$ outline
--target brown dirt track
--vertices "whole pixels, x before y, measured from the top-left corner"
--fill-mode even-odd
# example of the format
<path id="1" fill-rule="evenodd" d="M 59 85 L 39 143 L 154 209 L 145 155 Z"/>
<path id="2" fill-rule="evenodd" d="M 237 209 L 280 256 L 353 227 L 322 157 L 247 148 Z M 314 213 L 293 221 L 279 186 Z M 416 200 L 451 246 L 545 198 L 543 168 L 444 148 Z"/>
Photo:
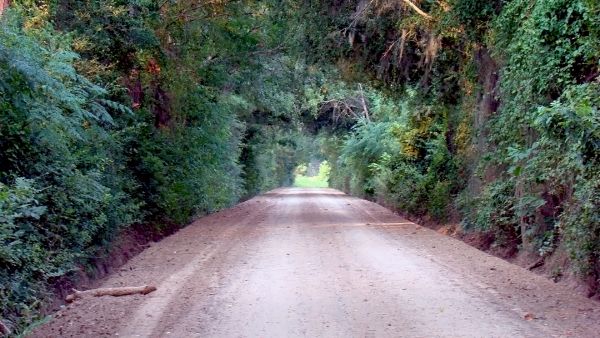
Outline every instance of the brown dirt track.
<path id="1" fill-rule="evenodd" d="M 145 250 L 102 283 L 103 287 L 130 286 L 154 284 L 159 290 L 145 296 L 89 298 L 75 302 L 54 315 L 54 319 L 34 332 L 31 337 L 421 337 L 600 337 L 600 305 L 563 286 L 450 238 L 405 220 L 376 204 L 348 196 L 331 189 L 308 189 L 291 188 L 276 190 L 243 203 L 235 207 L 200 219 L 184 229 Z"/>

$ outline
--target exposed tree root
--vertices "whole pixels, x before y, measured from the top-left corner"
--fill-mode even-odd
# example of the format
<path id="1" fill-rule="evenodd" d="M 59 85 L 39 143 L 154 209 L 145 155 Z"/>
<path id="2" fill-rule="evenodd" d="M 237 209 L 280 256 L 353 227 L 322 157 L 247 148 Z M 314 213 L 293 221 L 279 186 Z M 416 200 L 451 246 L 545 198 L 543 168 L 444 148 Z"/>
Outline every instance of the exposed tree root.
<path id="1" fill-rule="evenodd" d="M 73 289 L 73 293 L 67 296 L 65 300 L 68 302 L 71 302 L 77 299 L 89 296 L 99 297 L 104 296 L 115 296 L 115 297 L 128 295 L 135 294 L 147 294 L 152 292 L 158 289 L 154 286 L 143 285 L 145 286 L 133 287 L 127 287 L 105 288 L 94 289 L 83 291 Z"/>
<path id="2" fill-rule="evenodd" d="M 539 260 L 532 264 L 528 267 L 528 270 L 532 270 L 539 267 L 543 266 L 545 263 L 545 257 L 541 257 Z"/>

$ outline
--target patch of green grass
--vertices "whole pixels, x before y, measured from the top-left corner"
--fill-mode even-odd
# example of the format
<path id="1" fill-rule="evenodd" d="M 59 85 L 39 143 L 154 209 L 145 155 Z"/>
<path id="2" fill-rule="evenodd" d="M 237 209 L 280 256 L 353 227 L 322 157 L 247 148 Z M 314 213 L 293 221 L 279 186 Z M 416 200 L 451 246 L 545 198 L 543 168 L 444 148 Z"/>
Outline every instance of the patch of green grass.
<path id="1" fill-rule="evenodd" d="M 295 178 L 294 183 L 294 187 L 307 188 L 325 188 L 329 187 L 328 181 L 327 178 L 319 176 L 309 177 L 301 175 L 296 175 Z"/>

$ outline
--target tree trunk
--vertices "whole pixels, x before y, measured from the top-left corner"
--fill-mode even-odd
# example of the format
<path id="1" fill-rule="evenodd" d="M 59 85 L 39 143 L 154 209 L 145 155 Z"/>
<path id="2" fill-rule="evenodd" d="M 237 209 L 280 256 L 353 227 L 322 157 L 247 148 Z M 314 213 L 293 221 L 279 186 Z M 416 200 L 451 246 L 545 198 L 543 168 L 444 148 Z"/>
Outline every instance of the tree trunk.
<path id="1" fill-rule="evenodd" d="M 141 106 L 143 101 L 144 95 L 143 89 L 141 81 L 140 72 L 138 69 L 133 69 L 125 80 L 125 84 L 128 90 L 132 103 L 132 109 L 139 109 Z"/>
<path id="2" fill-rule="evenodd" d="M 154 90 L 154 104 L 155 126 L 157 128 L 162 128 L 167 127 L 171 119 L 170 108 L 170 100 L 167 92 L 163 90 L 160 84 L 157 84 Z"/>

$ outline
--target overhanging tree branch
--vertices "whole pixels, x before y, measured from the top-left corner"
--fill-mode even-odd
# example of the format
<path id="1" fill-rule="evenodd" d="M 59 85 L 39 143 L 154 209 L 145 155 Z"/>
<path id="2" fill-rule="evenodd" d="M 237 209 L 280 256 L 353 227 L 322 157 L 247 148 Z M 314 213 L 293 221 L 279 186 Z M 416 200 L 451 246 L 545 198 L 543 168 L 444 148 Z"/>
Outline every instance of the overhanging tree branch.
<path id="1" fill-rule="evenodd" d="M 420 15 L 426 18 L 426 19 L 431 20 L 432 18 L 431 16 L 423 11 L 416 5 L 410 0 L 402 0 L 403 2 L 409 6 L 414 10 Z"/>

